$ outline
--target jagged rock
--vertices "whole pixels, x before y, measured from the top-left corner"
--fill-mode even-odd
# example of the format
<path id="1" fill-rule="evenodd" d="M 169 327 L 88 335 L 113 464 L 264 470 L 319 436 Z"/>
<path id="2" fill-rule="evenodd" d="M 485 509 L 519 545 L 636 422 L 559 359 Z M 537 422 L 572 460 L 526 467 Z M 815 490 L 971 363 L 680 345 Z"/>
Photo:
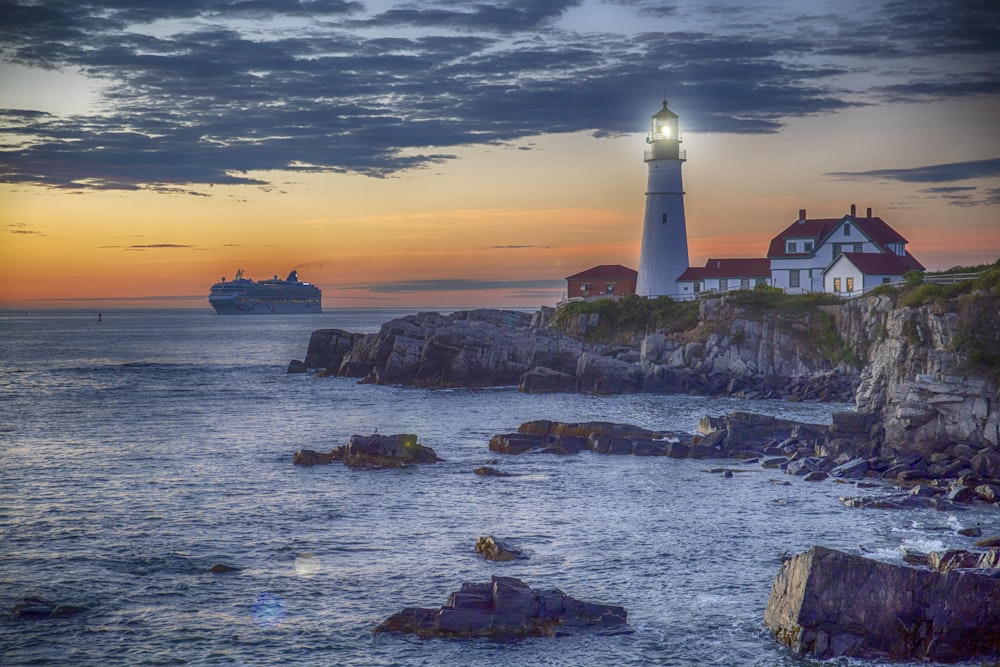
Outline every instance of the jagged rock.
<path id="1" fill-rule="evenodd" d="M 719 418 L 704 418 L 699 422 L 698 431 L 707 435 L 698 445 L 700 450 L 713 449 L 726 453 L 743 451 L 762 452 L 770 441 L 782 441 L 792 438 L 804 442 L 809 440 L 820 441 L 827 435 L 828 427 L 823 425 L 807 424 L 754 413 L 735 412 Z"/>
<path id="2" fill-rule="evenodd" d="M 763 620 L 777 640 L 798 654 L 821 658 L 848 656 L 866 659 L 954 661 L 1000 657 L 1000 579 L 984 575 L 988 570 L 955 570 L 943 573 L 881 562 L 818 546 L 783 563 L 773 585 Z"/>
<path id="3" fill-rule="evenodd" d="M 976 546 L 981 547 L 986 547 L 991 548 L 996 547 L 1000 547 L 1000 536 L 995 537 L 985 538 L 976 542 Z"/>
<path id="4" fill-rule="evenodd" d="M 475 548 L 476 552 L 482 554 L 485 559 L 500 562 L 504 562 L 528 558 L 523 551 L 513 546 L 509 541 L 496 538 L 492 536 L 482 536 L 477 540 Z"/>
<path id="5" fill-rule="evenodd" d="M 816 471 L 808 473 L 803 479 L 805 481 L 822 481 L 828 478 L 829 474 L 825 472 Z"/>
<path id="6" fill-rule="evenodd" d="M 938 572 L 948 572 L 952 570 L 963 568 L 973 568 L 977 567 L 981 554 L 959 549 L 954 549 L 941 552 L 929 552 L 927 559 L 927 563 L 930 568 Z"/>
<path id="7" fill-rule="evenodd" d="M 378 435 L 374 434 L 369 436 L 352 435 L 348 444 L 340 451 L 344 464 L 353 467 L 397 467 L 409 464 L 418 464 L 435 463 L 440 461 L 433 449 L 419 444 L 417 436 L 412 434 Z"/>
<path id="8" fill-rule="evenodd" d="M 488 447 L 493 451 L 510 454 L 520 454 L 533 451 L 541 453 L 575 454 L 585 450 L 600 454 L 615 454 L 643 456 L 667 456 L 675 458 L 687 458 L 692 454 L 691 437 L 687 434 L 652 431 L 638 426 L 607 422 L 562 423 L 544 420 L 521 423 L 517 433 L 501 434 L 492 437 Z"/>
<path id="9" fill-rule="evenodd" d="M 982 534 L 982 529 L 978 527 L 958 529 L 958 534 L 968 537 L 980 537 Z"/>
<path id="10" fill-rule="evenodd" d="M 63 604 L 57 603 L 38 597 L 25 597 L 13 607 L 13 617 L 23 619 L 34 620 L 62 618 L 73 616 L 89 610 L 86 606 Z"/>
<path id="11" fill-rule="evenodd" d="M 293 464 L 305 466 L 322 465 L 327 465 L 338 459 L 332 452 L 317 452 L 312 450 L 304 449 L 295 453 L 293 459 Z"/>
<path id="12" fill-rule="evenodd" d="M 973 473 L 984 478 L 996 479 L 1000 479 L 1000 454 L 991 449 L 984 449 L 970 459 L 970 467 Z"/>
<path id="13" fill-rule="evenodd" d="M 286 371 L 287 374 L 296 374 L 307 373 L 308 369 L 304 362 L 300 360 L 294 359 L 290 361 Z"/>
<path id="14" fill-rule="evenodd" d="M 534 367 L 521 377 L 518 386 L 518 391 L 524 393 L 571 393 L 577 391 L 577 376 L 543 367 Z"/>
<path id="15" fill-rule="evenodd" d="M 356 342 L 362 338 L 363 334 L 352 333 L 339 329 L 321 329 L 312 332 L 304 362 L 291 362 L 302 364 L 303 369 L 293 371 L 291 363 L 288 372 L 304 372 L 304 369 L 326 369 L 334 371 L 340 367 L 344 357 L 352 348 Z"/>
<path id="16" fill-rule="evenodd" d="M 419 638 L 465 638 L 480 637 L 498 641 L 513 640 L 531 637 L 547 637 L 586 632 L 609 634 L 628 633 L 627 615 L 623 607 L 579 601 L 556 589 L 544 590 L 533 589 L 519 579 L 493 576 L 488 583 L 463 583 L 460 590 L 451 594 L 446 604 L 438 609 L 408 608 L 389 617 L 374 629 L 375 633 L 399 632 L 416 634 Z"/>

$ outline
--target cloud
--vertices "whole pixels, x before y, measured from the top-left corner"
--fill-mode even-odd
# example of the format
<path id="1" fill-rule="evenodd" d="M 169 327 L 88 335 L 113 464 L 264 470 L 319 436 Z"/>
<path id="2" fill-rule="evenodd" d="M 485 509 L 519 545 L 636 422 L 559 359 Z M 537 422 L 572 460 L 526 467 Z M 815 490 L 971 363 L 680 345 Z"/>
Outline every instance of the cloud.
<path id="1" fill-rule="evenodd" d="M 432 279 L 426 280 L 401 281 L 381 283 L 367 286 L 373 293 L 430 292 L 453 291 L 473 291 L 493 289 L 520 290 L 545 289 L 556 289 L 565 286 L 565 281 L 553 279 L 527 280 L 509 280 L 453 279 Z"/>
<path id="2" fill-rule="evenodd" d="M 513 249 L 546 248 L 550 248 L 553 246 L 547 245 L 494 245 L 488 247 L 491 249 Z"/>
<path id="3" fill-rule="evenodd" d="M 2 228 L 9 233 L 21 235 L 28 235 L 47 236 L 43 232 L 29 228 L 26 223 L 9 223 Z"/>
<path id="4" fill-rule="evenodd" d="M 991 159 L 932 165 L 913 168 L 882 169 L 859 172 L 830 172 L 826 175 L 845 180 L 890 180 L 913 183 L 948 182 L 1000 176 L 1000 157 Z"/>
<path id="5" fill-rule="evenodd" d="M 986 0 L 945 3 L 929 0 L 874 5 L 848 0 L 832 14 L 812 15 L 794 3 L 741 7 L 632 0 L 612 0 L 616 13 L 632 16 L 640 31 L 610 21 L 595 32 L 578 32 L 564 22 L 569 13 L 583 11 L 581 0 L 481 0 L 475 3 L 427 2 L 379 3 L 377 11 L 349 0 L 212 0 L 165 2 L 150 0 L 4 0 L 0 32 L 0 59 L 25 66 L 85 73 L 98 89 L 100 112 L 63 117 L 31 109 L 0 110 L 0 182 L 76 190 L 146 190 L 193 195 L 205 184 L 268 187 L 268 171 L 357 173 L 380 177 L 452 160 L 459 145 L 506 144 L 543 133 L 588 132 L 599 137 L 642 131 L 665 86 L 688 132 L 774 133 L 789 119 L 897 99 L 951 99 L 998 93 L 995 60 L 1000 51 L 997 14 Z"/>

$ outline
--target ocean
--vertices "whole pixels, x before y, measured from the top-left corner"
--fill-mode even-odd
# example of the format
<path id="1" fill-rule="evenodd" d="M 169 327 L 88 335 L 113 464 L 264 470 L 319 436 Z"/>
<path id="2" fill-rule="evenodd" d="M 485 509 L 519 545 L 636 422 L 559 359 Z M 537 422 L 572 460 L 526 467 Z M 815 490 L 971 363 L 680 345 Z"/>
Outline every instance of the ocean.
<path id="1" fill-rule="evenodd" d="M 781 558 L 818 544 L 900 563 L 900 546 L 924 550 L 970 546 L 956 529 L 995 522 L 985 508 L 962 512 L 862 510 L 844 507 L 837 498 L 881 492 L 833 482 L 814 483 L 741 462 L 579 455 L 498 456 L 487 449 L 490 437 L 533 419 L 618 421 L 656 429 L 694 431 L 700 417 L 744 410 L 827 424 L 832 412 L 853 406 L 669 395 L 523 395 L 514 389 L 420 389 L 356 384 L 356 380 L 285 374 L 289 359 L 304 357 L 311 330 L 327 326 L 368 333 L 403 311 L 333 310 L 311 316 L 221 316 L 202 310 L 105 310 L 100 322 L 95 311 L 0 312 L 0 662 L 4 665 L 526 665 L 577 666 L 808 665 L 772 641 L 761 620 Z M 380 621 L 407 606 L 439 607 L 464 581 L 485 582 L 493 574 L 517 577 L 536 588 L 558 588 L 577 599 L 625 606 L 633 634 L 534 639 L 512 643 L 434 640 L 370 633 Z M 307 468 L 292 465 L 292 455 L 301 448 L 324 451 L 377 429 L 379 433 L 414 433 L 446 462 L 398 470 L 351 470 L 339 464 Z M 90 608 L 70 618 L 27 620 L 15 617 L 12 608 L 27 596 Z M 531 558 L 509 563 L 486 562 L 473 549 L 479 535 L 513 539 Z M 514 478 L 483 478 L 471 471 L 493 459 Z M 747 469 L 729 478 L 708 471 L 716 465 Z M 209 571 L 217 563 L 238 569 L 227 574 Z"/>

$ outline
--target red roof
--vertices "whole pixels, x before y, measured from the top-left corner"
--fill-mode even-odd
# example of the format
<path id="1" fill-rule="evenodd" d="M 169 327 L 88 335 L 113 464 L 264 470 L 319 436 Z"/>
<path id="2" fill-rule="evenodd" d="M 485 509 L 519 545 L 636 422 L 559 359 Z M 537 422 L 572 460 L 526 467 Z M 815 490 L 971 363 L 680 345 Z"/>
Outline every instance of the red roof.
<path id="1" fill-rule="evenodd" d="M 566 280 L 577 280 L 588 279 L 595 280 L 620 279 L 637 279 L 637 271 L 621 265 L 599 265 L 576 274 L 566 277 Z"/>
<path id="2" fill-rule="evenodd" d="M 766 258 L 732 258 L 728 259 L 709 259 L 704 267 L 690 267 L 677 279 L 680 281 L 702 280 L 708 278 L 762 278 L 771 277 L 770 260 Z"/>
<path id="3" fill-rule="evenodd" d="M 839 218 L 809 219 L 796 221 L 771 240 L 767 256 L 773 258 L 808 256 L 810 252 L 786 253 L 786 239 L 812 239 L 816 248 L 829 237 L 844 219 L 848 219 L 869 238 L 885 252 L 890 252 L 886 244 L 895 243 L 908 243 L 905 239 L 879 217 L 863 217 L 852 215 L 846 215 Z"/>
<path id="4" fill-rule="evenodd" d="M 910 255 L 901 256 L 890 253 L 851 253 L 843 253 L 843 257 L 850 262 L 864 274 L 869 275 L 885 275 L 900 276 L 911 270 L 923 270 L 923 266 Z"/>

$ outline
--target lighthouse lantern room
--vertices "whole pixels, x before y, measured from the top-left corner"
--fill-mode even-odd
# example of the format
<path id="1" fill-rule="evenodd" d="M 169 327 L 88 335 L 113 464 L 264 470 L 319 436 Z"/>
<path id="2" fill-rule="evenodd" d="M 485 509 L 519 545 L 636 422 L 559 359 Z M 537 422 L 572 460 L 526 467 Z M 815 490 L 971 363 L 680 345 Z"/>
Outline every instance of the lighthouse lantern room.
<path id="1" fill-rule="evenodd" d="M 637 294 L 650 297 L 665 296 L 683 298 L 676 280 L 688 267 L 688 255 L 681 169 L 687 155 L 680 149 L 679 117 L 668 106 L 665 99 L 662 109 L 653 116 L 645 158 L 648 168 L 645 215 L 637 282 Z"/>

